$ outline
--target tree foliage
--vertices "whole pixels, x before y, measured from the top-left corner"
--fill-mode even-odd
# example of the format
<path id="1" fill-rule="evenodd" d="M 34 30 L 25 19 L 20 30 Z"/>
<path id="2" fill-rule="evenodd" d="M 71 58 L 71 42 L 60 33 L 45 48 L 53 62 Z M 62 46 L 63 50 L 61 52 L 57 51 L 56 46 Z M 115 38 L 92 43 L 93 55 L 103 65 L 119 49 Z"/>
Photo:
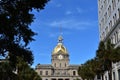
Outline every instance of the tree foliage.
<path id="1" fill-rule="evenodd" d="M 18 57 L 22 59 L 24 62 L 24 63 L 20 65 L 26 65 L 26 70 L 30 73 L 29 77 L 32 77 L 34 75 L 36 75 L 36 73 L 34 73 L 34 70 L 29 68 L 27 65 L 28 64 L 32 65 L 34 57 L 33 56 L 32 51 L 27 46 L 30 42 L 34 40 L 33 37 L 36 33 L 31 30 L 30 27 L 29 27 L 34 20 L 35 19 L 34 14 L 30 13 L 34 10 L 40 11 L 40 10 L 44 9 L 44 8 L 46 4 L 49 0 L 0 0 L 0 57 L 4 58 L 8 61 L 6 62 L 0 62 L 0 77 L 3 77 L 8 75 L 10 76 L 2 79 L 3 80 L 13 80 L 13 78 L 14 77 L 10 78 L 12 76 L 16 76 L 13 73 L 13 71 L 17 69 L 17 66 L 19 62 Z M 32 80 L 36 80 L 40 80 L 38 76 L 34 76 L 36 77 L 34 79 L 32 78 Z M 29 79 L 24 79 L 27 80 L 31 80 Z M 6 67 L 6 71 L 5 69 Z M 15 80 L 17 80 L 16 78 Z M 5 74 L 7 75 L 4 75 Z"/>
<path id="2" fill-rule="evenodd" d="M 22 58 L 18 57 L 17 56 L 18 60 L 17 58 L 17 64 L 16 65 L 17 69 L 14 71 L 13 72 L 13 68 L 9 62 L 10 61 L 4 61 L 0 63 L 0 76 L 1 80 L 41 80 L 41 77 L 36 73 L 34 69 L 31 68 L 29 64 L 28 66 L 28 62 L 27 64 Z"/>
<path id="3" fill-rule="evenodd" d="M 110 41 L 109 39 L 105 44 L 102 40 L 99 44 L 97 52 L 96 50 L 96 55 L 94 59 L 89 60 L 80 67 L 78 71 L 79 75 L 84 79 L 91 79 L 90 75 L 91 76 L 94 76 L 96 73 L 96 75 L 100 75 L 102 76 L 102 80 L 103 80 L 103 75 L 105 71 L 108 71 L 109 79 L 110 80 L 112 80 L 112 64 L 120 61 L 120 56 L 119 58 L 120 54 L 120 47 L 116 47 L 115 49 L 115 47 Z"/>
<path id="4" fill-rule="evenodd" d="M 31 66 L 29 65 L 24 61 L 23 60 L 22 58 L 18 58 L 17 71 L 17 80 L 41 80 L 41 78 L 37 73 L 36 71 L 35 73 L 35 70 L 29 67 Z"/>
<path id="5" fill-rule="evenodd" d="M 36 33 L 32 31 L 29 27 L 29 26 L 34 20 L 34 14 L 30 13 L 33 9 L 35 9 L 39 11 L 40 10 L 44 9 L 45 4 L 50 0 L 0 0 L 0 56 L 4 56 L 7 55 L 5 54 L 9 52 L 11 53 L 15 56 L 20 56 L 21 53 L 23 57 L 24 56 L 27 56 L 24 54 L 30 54 L 30 55 L 32 54 L 30 50 L 26 47 L 28 44 L 30 42 L 34 40 L 33 37 L 35 34 Z M 24 60 L 31 64 L 32 63 L 32 59 L 34 58 L 30 57 L 29 58 L 29 59 L 25 57 L 26 58 L 23 58 L 27 60 Z"/>
<path id="6" fill-rule="evenodd" d="M 95 56 L 99 59 L 98 60 L 102 67 L 104 71 L 108 71 L 109 79 L 110 80 L 112 80 L 112 64 L 117 62 L 120 61 L 120 57 L 117 56 L 120 56 L 120 47 L 115 48 L 114 44 L 111 43 L 109 39 L 105 44 L 104 42 L 100 42 L 101 45 L 101 43 L 105 46 L 104 47 L 100 45 L 99 46 L 103 49 L 102 52 L 100 48 L 98 48 L 96 55 L 98 56 Z"/>
<path id="7" fill-rule="evenodd" d="M 88 79 L 89 80 L 93 80 L 95 76 L 95 74 L 93 68 L 94 70 L 93 66 L 94 68 L 93 63 L 94 60 L 90 59 L 92 60 L 89 60 L 85 63 L 79 67 L 78 72 L 78 73 L 82 78 L 83 80 Z"/>
<path id="8" fill-rule="evenodd" d="M 12 80 L 16 80 L 17 76 L 14 72 L 13 74 L 13 70 L 12 66 L 10 66 L 9 62 L 5 62 L 7 61 L 4 62 L 0 62 L 0 79 L 3 80 L 9 80 L 7 79 Z"/>

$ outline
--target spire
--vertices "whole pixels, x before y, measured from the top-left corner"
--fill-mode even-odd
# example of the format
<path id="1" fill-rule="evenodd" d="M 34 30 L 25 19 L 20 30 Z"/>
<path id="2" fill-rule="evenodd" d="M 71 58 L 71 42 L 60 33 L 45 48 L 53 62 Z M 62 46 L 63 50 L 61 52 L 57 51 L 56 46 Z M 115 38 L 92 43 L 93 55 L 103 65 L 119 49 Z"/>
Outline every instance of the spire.
<path id="1" fill-rule="evenodd" d="M 52 53 L 53 54 L 58 54 L 59 51 L 62 51 L 63 54 L 68 54 L 68 52 L 66 48 L 63 44 L 63 39 L 62 35 L 61 31 L 62 33 L 61 27 L 60 25 L 59 30 L 60 28 L 59 32 L 60 30 L 60 34 L 58 38 L 58 43 L 56 47 L 54 49 Z"/>
<path id="2" fill-rule="evenodd" d="M 60 35 L 62 35 L 62 27 L 61 24 L 59 30 L 60 28 Z"/>
<path id="3" fill-rule="evenodd" d="M 62 26 L 59 27 L 60 31 L 59 29 L 60 33 L 60 36 L 58 38 L 58 43 L 62 43 L 63 42 L 62 31 Z"/>

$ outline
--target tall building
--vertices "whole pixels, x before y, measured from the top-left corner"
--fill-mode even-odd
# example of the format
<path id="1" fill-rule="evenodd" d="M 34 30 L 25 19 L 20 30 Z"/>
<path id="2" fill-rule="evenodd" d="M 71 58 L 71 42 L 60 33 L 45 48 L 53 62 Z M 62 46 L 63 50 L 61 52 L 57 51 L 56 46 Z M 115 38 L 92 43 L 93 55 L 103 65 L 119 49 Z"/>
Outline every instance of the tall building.
<path id="1" fill-rule="evenodd" d="M 120 45 L 120 0 L 98 0 L 98 9 L 99 23 L 100 40 L 106 41 L 106 40 L 110 39 L 113 44 L 117 44 L 115 45 L 118 46 Z"/>
<path id="2" fill-rule="evenodd" d="M 58 41 L 58 43 L 52 52 L 51 59 L 52 57 L 51 61 L 51 64 L 39 64 L 35 67 L 37 68 L 35 69 L 38 74 L 42 77 L 42 80 L 74 80 L 79 79 L 77 80 L 82 80 L 80 76 L 79 78 L 78 72 L 79 71 L 77 71 L 80 65 L 70 65 L 69 63 L 70 59 L 69 58 L 69 54 L 66 48 L 63 44 L 63 40 L 62 36 L 59 36 Z"/>
<path id="3" fill-rule="evenodd" d="M 104 41 L 105 43 L 109 38 L 114 45 L 115 43 L 115 47 L 116 47 L 120 46 L 120 0 L 98 0 L 98 12 L 99 26 L 100 40 Z M 113 64 L 113 68 L 112 73 L 113 79 L 111 80 L 120 80 L 120 62 Z M 105 72 L 104 77 L 105 80 L 109 80 L 108 73 L 109 72 Z"/>

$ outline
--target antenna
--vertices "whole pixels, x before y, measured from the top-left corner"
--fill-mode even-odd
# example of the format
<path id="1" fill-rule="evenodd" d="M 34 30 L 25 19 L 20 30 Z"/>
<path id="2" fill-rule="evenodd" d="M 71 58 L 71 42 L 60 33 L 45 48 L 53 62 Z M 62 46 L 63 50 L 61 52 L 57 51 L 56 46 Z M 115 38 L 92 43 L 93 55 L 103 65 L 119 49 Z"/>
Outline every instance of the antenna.
<path id="1" fill-rule="evenodd" d="M 60 35 L 62 35 L 62 26 L 60 25 L 59 29 L 60 27 Z"/>
<path id="2" fill-rule="evenodd" d="M 58 42 L 61 43 L 62 43 L 63 39 L 62 34 L 62 27 L 61 24 L 59 28 L 60 34 L 60 36 L 58 38 Z"/>

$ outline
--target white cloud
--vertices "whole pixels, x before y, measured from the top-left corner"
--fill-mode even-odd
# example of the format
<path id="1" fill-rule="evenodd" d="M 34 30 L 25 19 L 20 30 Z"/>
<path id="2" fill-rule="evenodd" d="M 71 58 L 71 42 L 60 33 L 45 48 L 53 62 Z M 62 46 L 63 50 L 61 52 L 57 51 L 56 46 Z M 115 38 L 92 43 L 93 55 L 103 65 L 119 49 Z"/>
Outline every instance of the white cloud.
<path id="1" fill-rule="evenodd" d="M 54 21 L 49 24 L 50 26 L 55 27 L 60 27 L 58 26 L 62 25 L 62 28 L 69 29 L 80 30 L 87 29 L 93 26 L 96 26 L 97 24 L 97 22 L 95 21 L 86 21 L 72 20 L 62 20 L 60 21 Z"/>
<path id="2" fill-rule="evenodd" d="M 76 9 L 78 13 L 82 13 L 84 11 L 82 9 L 78 8 L 76 8 Z"/>
<path id="3" fill-rule="evenodd" d="M 63 5 L 59 4 L 56 4 L 56 7 L 61 7 Z"/>
<path id="4" fill-rule="evenodd" d="M 66 13 L 64 14 L 69 15 L 73 13 L 70 11 L 66 11 Z"/>

